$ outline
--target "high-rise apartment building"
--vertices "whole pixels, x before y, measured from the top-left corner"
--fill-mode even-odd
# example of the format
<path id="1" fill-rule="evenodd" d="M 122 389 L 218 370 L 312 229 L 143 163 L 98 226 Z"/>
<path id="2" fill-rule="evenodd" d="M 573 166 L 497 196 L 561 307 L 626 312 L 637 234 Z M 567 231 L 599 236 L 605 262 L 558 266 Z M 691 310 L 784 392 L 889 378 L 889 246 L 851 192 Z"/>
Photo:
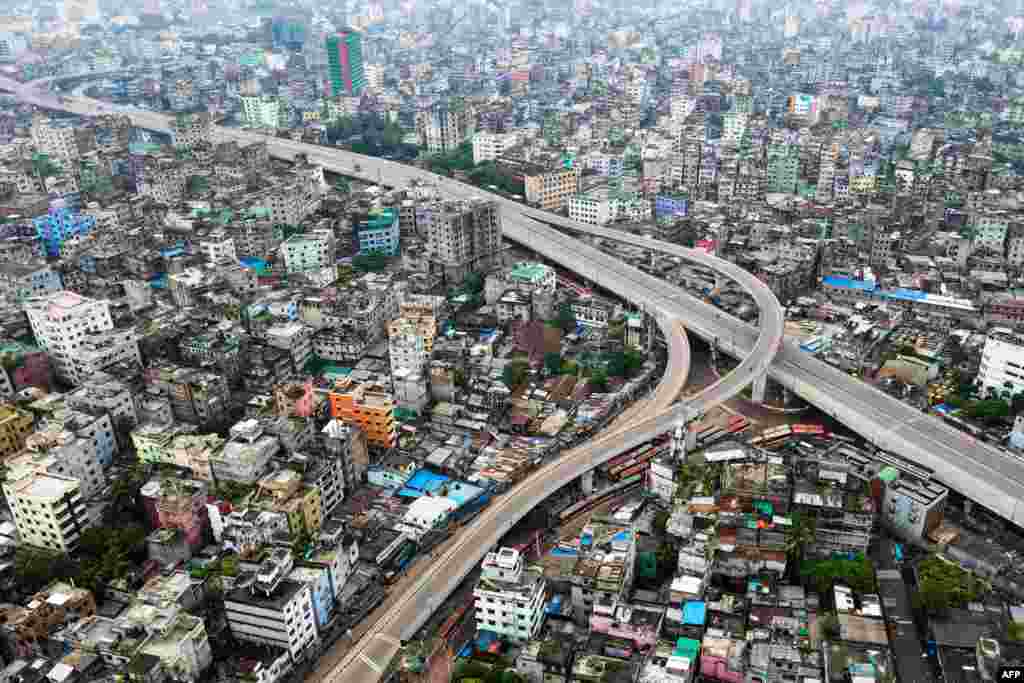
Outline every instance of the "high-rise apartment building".
<path id="1" fill-rule="evenodd" d="M 63 291 L 49 296 L 32 298 L 26 302 L 25 308 L 33 334 L 39 346 L 49 353 L 55 373 L 67 383 L 78 384 L 91 373 L 118 362 L 140 360 L 137 339 L 131 330 L 115 330 L 108 301 L 85 298 L 70 291 Z"/>
<path id="2" fill-rule="evenodd" d="M 60 553 L 67 553 L 76 547 L 83 531 L 91 525 L 81 492 L 81 487 L 78 479 L 26 469 L 22 472 L 13 472 L 3 484 L 3 489 L 22 543 L 33 547 L 44 548 Z"/>
<path id="3" fill-rule="evenodd" d="M 328 66 L 332 96 L 347 95 L 352 96 L 359 95 L 365 87 L 365 78 L 363 69 L 362 48 L 362 39 L 361 34 L 355 31 L 344 31 L 336 35 L 329 36 L 326 41 L 326 47 L 328 55 Z"/>
<path id="4" fill-rule="evenodd" d="M 257 128 L 276 128 L 281 125 L 283 116 L 283 103 L 279 97 L 271 95 L 242 96 L 242 118 L 246 125 Z"/>
<path id="5" fill-rule="evenodd" d="M 488 272 L 501 251 L 502 231 L 500 212 L 496 202 L 492 200 L 476 199 L 464 202 L 445 202 L 431 211 L 427 232 L 427 247 L 431 259 L 444 268 L 449 278 L 460 280 L 469 272 Z"/>
<path id="6" fill-rule="evenodd" d="M 430 109 L 418 112 L 415 117 L 415 124 L 418 143 L 421 147 L 425 147 L 431 154 L 445 154 L 453 151 L 465 142 L 471 141 L 475 134 L 475 114 L 468 108 L 450 108 L 446 106 L 436 106 Z"/>
<path id="7" fill-rule="evenodd" d="M 477 624 L 478 628 L 492 631 L 509 640 L 517 642 L 526 642 L 536 635 L 541 625 L 546 582 L 542 573 L 532 568 L 527 568 L 523 556 L 515 549 L 504 547 L 497 552 L 488 553 L 481 566 L 481 578 L 474 590 Z"/>
<path id="8" fill-rule="evenodd" d="M 981 394 L 991 391 L 1017 393 L 1024 389 L 1024 338 L 1008 328 L 993 328 L 988 335 L 982 353 L 978 377 Z"/>

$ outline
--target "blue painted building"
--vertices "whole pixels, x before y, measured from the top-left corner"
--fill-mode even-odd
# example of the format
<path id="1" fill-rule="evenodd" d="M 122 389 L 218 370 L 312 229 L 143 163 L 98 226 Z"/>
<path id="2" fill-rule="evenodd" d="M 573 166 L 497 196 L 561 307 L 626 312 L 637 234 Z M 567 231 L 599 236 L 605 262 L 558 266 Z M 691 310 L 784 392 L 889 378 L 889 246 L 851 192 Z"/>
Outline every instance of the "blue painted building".
<path id="1" fill-rule="evenodd" d="M 446 498 L 455 503 L 450 515 L 452 519 L 461 520 L 473 516 L 490 502 L 492 491 L 484 487 L 459 480 L 454 480 L 447 476 L 424 468 L 417 471 L 407 480 L 397 493 L 400 498 L 415 499 L 423 496 Z"/>
<path id="2" fill-rule="evenodd" d="M 37 235 L 43 244 L 46 255 L 55 257 L 60 255 L 62 246 L 66 241 L 78 239 L 87 235 L 95 228 L 96 219 L 92 216 L 75 213 L 65 208 L 52 208 L 47 214 L 33 219 L 33 225 Z"/>
<path id="3" fill-rule="evenodd" d="M 688 197 L 681 195 L 669 195 L 657 195 L 655 201 L 655 215 L 656 219 L 667 218 L 684 217 L 688 215 Z"/>
<path id="4" fill-rule="evenodd" d="M 61 276 L 59 272 L 46 266 L 42 267 L 14 262 L 7 262 L 0 269 L 0 296 L 6 295 L 11 301 L 21 301 L 28 297 L 45 295 L 59 291 L 63 289 Z"/>
<path id="5" fill-rule="evenodd" d="M 369 214 L 354 222 L 353 233 L 353 242 L 359 245 L 359 255 L 378 253 L 393 257 L 399 253 L 400 245 L 400 233 L 398 212 L 391 208 L 385 208 L 375 213 Z"/>
<path id="6" fill-rule="evenodd" d="M 326 567 L 305 565 L 294 567 L 289 575 L 290 580 L 310 585 L 310 589 L 315 622 L 318 630 L 322 632 L 331 619 L 335 606 L 335 596 L 333 590 L 329 571 Z"/>

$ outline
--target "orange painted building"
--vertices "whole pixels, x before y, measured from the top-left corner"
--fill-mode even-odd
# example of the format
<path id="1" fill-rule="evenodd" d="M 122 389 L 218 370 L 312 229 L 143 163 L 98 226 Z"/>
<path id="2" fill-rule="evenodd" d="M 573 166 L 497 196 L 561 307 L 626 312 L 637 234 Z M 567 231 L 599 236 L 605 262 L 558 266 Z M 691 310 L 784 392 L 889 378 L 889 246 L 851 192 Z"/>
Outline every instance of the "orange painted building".
<path id="1" fill-rule="evenodd" d="M 330 393 L 329 397 L 332 416 L 345 422 L 357 425 L 366 433 L 368 444 L 390 448 L 396 444 L 397 436 L 394 414 L 395 403 L 391 394 L 374 385 L 361 385 L 345 393 Z"/>

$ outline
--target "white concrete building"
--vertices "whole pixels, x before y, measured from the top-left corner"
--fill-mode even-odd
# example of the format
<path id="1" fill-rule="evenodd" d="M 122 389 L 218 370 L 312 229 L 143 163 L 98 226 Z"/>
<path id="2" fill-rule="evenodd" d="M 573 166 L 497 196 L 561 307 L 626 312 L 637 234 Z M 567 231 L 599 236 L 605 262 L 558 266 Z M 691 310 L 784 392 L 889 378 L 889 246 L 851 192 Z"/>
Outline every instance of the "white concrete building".
<path id="1" fill-rule="evenodd" d="M 517 145 L 521 139 L 518 133 L 497 133 L 479 132 L 472 139 L 474 164 L 479 164 L 486 161 L 492 161 L 503 155 L 505 151 Z"/>
<path id="2" fill-rule="evenodd" d="M 606 225 L 612 221 L 612 209 L 606 192 L 598 193 L 579 194 L 569 199 L 568 204 L 568 210 L 570 219 L 593 225 Z"/>
<path id="3" fill-rule="evenodd" d="M 285 263 L 286 271 L 290 274 L 311 271 L 318 271 L 335 265 L 335 251 L 333 234 L 327 230 L 317 230 L 307 234 L 294 234 L 281 244 L 280 251 Z"/>
<path id="4" fill-rule="evenodd" d="M 238 262 L 234 239 L 225 232 L 219 231 L 209 235 L 200 241 L 200 248 L 207 261 L 216 264 L 237 264 Z"/>
<path id="5" fill-rule="evenodd" d="M 446 497 L 425 496 L 416 499 L 408 508 L 401 524 L 398 529 L 410 537 L 418 541 L 429 531 L 441 528 L 446 524 L 450 514 L 458 507 L 455 501 Z"/>
<path id="6" fill-rule="evenodd" d="M 986 394 L 990 389 L 1003 393 L 1009 391 L 1014 394 L 1024 391 L 1024 335 L 1017 334 L 1007 328 L 995 328 L 989 332 L 984 346 L 978 376 L 978 380 L 982 393 Z"/>
<path id="7" fill-rule="evenodd" d="M 19 472 L 11 471 L 3 485 L 3 489 L 22 543 L 35 547 L 67 554 L 76 547 L 82 532 L 92 524 L 86 510 L 79 481 L 75 478 L 38 472 L 30 467 Z"/>
<path id="8" fill-rule="evenodd" d="M 511 548 L 502 548 L 497 552 L 489 552 L 484 560 L 480 579 L 474 591 L 477 628 L 492 631 L 510 640 L 523 643 L 535 636 L 541 625 L 546 584 L 542 572 L 524 569 L 524 560 L 519 552 Z"/>
<path id="9" fill-rule="evenodd" d="M 264 433 L 262 425 L 255 419 L 249 419 L 235 424 L 230 430 L 231 438 L 220 453 L 211 457 L 211 467 L 215 468 L 215 474 L 218 479 L 253 484 L 265 473 L 271 459 L 281 448 L 279 440 L 275 437 Z"/>
<path id="10" fill-rule="evenodd" d="M 283 104 L 279 97 L 267 95 L 257 95 L 255 96 L 245 96 L 241 97 L 243 107 L 242 116 L 244 123 L 248 126 L 255 128 L 278 128 L 281 119 Z"/>
<path id="11" fill-rule="evenodd" d="M 74 129 L 70 126 L 62 127 L 52 126 L 50 120 L 44 116 L 37 115 L 33 119 L 30 129 L 32 144 L 40 153 L 45 154 L 55 163 L 63 165 L 68 169 L 71 162 L 77 160 L 79 156 L 78 146 L 75 139 Z"/>
<path id="12" fill-rule="evenodd" d="M 431 356 L 432 337 L 428 339 L 418 328 L 415 321 L 410 321 L 403 319 L 396 319 L 389 327 L 388 347 L 392 374 L 401 369 L 409 369 L 419 373 L 423 372 Z"/>
<path id="13" fill-rule="evenodd" d="M 439 106 L 432 109 L 418 112 L 415 117 L 416 134 L 419 146 L 424 147 L 432 154 L 443 154 L 451 152 L 458 148 L 462 143 L 472 139 L 475 133 L 475 116 L 473 112 L 467 109 L 455 110 Z"/>
<path id="14" fill-rule="evenodd" d="M 293 661 L 301 659 L 305 650 L 317 641 L 317 631 L 313 611 L 311 587 L 307 584 L 283 578 L 269 593 L 260 589 L 258 583 L 248 587 L 237 588 L 224 595 L 224 606 L 225 616 L 234 637 L 242 640 L 279 646 L 288 650 Z"/>
<path id="15" fill-rule="evenodd" d="M 55 372 L 60 378 L 72 384 L 78 384 L 84 376 L 118 361 L 139 358 L 138 344 L 134 332 L 115 332 L 108 301 L 87 298 L 70 291 L 63 291 L 49 296 L 32 298 L 26 301 L 25 310 L 36 341 L 49 355 Z"/>

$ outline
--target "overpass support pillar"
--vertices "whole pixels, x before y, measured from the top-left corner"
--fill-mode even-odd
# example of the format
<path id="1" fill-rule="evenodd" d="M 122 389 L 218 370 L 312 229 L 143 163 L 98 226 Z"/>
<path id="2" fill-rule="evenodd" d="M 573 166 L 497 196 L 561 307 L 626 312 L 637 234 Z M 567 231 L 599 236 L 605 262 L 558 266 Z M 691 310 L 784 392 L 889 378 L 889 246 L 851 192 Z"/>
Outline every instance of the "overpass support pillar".
<path id="1" fill-rule="evenodd" d="M 671 444 L 671 457 L 685 463 L 686 456 L 684 440 L 683 427 L 677 427 L 673 430 Z"/>
<path id="2" fill-rule="evenodd" d="M 761 403 L 765 400 L 765 396 L 767 384 L 767 374 L 762 374 L 754 380 L 752 388 L 752 400 L 757 403 Z"/>
<path id="3" fill-rule="evenodd" d="M 581 476 L 581 487 L 584 494 L 588 496 L 593 493 L 594 487 L 594 470 L 589 470 Z"/>
<path id="4" fill-rule="evenodd" d="M 697 434 L 696 430 L 692 429 L 690 425 L 684 425 L 683 429 L 685 433 L 685 444 L 684 452 L 688 453 L 697 449 Z"/>

